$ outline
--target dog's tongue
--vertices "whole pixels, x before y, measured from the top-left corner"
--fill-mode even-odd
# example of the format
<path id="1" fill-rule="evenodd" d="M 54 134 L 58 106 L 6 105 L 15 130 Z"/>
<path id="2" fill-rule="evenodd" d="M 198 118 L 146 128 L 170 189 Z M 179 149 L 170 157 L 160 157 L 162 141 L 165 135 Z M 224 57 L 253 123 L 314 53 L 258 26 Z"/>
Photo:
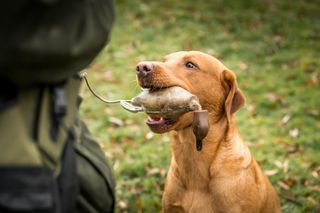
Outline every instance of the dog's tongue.
<path id="1" fill-rule="evenodd" d="M 186 90 L 180 87 L 174 86 L 176 87 L 171 87 L 155 91 L 151 91 L 148 89 L 143 90 L 141 93 L 132 99 L 132 103 L 134 106 L 138 106 L 142 108 L 148 115 L 150 115 L 152 120 L 158 120 L 162 118 L 160 117 L 167 118 L 176 118 L 185 113 L 191 111 L 197 110 L 201 108 L 197 97 L 193 95 Z"/>
<path id="2" fill-rule="evenodd" d="M 160 117 L 148 116 L 148 123 L 153 124 L 159 124 L 163 123 L 164 120 L 163 117 Z"/>

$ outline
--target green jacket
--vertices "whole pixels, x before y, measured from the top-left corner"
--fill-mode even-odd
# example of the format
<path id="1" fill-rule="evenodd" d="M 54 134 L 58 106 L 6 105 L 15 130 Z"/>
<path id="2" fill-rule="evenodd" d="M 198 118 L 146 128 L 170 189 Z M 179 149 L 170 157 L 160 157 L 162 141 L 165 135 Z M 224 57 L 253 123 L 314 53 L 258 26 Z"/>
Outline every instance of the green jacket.
<path id="1" fill-rule="evenodd" d="M 34 83 L 47 83 L 58 82 L 70 76 L 86 67 L 106 44 L 108 40 L 114 19 L 114 9 L 112 0 L 13 0 L 2 2 L 0 13 L 0 75 L 8 78 L 18 84 L 26 85 Z"/>

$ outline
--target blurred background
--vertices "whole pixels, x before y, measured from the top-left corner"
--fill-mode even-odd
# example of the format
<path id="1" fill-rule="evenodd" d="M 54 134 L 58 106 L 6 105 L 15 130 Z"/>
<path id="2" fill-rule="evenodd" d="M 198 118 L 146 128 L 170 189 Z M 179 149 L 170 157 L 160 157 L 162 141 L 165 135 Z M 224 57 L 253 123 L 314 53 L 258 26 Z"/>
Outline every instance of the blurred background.
<path id="1" fill-rule="evenodd" d="M 96 91 L 109 99 L 130 98 L 139 93 L 140 89 L 135 80 L 135 65 L 142 60 L 160 60 L 168 53 L 183 50 L 199 50 L 215 56 L 237 74 L 239 86 L 247 98 L 246 106 L 235 114 L 240 132 L 245 141 L 249 144 L 251 151 L 280 195 L 283 213 L 320 212 L 320 35 L 320 0 L 297 1 L 275 0 L 218 0 L 198 1 L 188 0 L 180 1 L 164 0 L 160 1 L 146 0 L 116 0 L 117 18 L 109 44 L 91 66 L 88 77 Z M 161 197 L 170 160 L 170 134 L 156 135 L 150 132 L 145 124 L 146 114 L 130 114 L 117 105 L 107 105 L 94 98 L 84 86 L 84 99 L 81 112 L 91 130 L 102 145 L 114 168 L 117 181 L 117 212 L 159 212 L 161 204 Z"/>

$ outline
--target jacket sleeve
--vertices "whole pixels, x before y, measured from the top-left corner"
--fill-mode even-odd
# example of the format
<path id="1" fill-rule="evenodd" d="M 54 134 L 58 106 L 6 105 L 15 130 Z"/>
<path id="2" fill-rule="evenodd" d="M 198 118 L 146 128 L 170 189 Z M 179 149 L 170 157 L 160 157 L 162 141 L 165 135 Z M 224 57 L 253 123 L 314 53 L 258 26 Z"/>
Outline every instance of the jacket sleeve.
<path id="1" fill-rule="evenodd" d="M 0 75 L 8 78 L 17 84 L 50 83 L 58 82 L 74 74 L 87 66 L 108 42 L 115 15 L 113 1 L 109 0 L 14 0 L 3 3 L 0 10 L 0 25 L 1 29 L 0 38 Z"/>

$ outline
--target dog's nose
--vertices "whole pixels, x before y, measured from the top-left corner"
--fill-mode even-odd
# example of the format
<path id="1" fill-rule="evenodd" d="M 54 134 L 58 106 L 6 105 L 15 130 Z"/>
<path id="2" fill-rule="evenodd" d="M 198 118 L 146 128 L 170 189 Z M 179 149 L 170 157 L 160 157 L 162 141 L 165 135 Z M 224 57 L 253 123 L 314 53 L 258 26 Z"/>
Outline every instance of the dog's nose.
<path id="1" fill-rule="evenodd" d="M 152 62 L 140 62 L 136 67 L 137 75 L 142 77 L 144 77 L 148 75 L 154 71 L 154 66 Z"/>

